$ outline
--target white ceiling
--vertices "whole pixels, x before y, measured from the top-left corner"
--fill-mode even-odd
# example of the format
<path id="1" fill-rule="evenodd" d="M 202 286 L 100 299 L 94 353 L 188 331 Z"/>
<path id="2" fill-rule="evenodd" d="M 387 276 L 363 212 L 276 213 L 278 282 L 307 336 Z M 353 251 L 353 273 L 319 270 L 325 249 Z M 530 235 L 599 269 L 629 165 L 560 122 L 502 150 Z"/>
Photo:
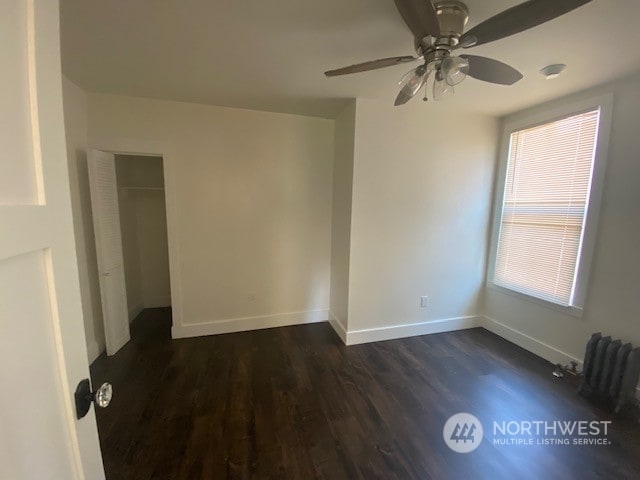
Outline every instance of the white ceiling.
<path id="1" fill-rule="evenodd" d="M 391 0 L 61 0 L 63 72 L 88 91 L 120 94 L 316 116 L 333 117 L 339 112 L 348 97 L 381 98 L 392 104 L 398 89 L 396 82 L 411 66 L 405 65 L 345 77 L 325 78 L 325 70 L 383 57 L 413 54 L 412 38 Z M 526 79 L 511 87 L 493 85 L 469 79 L 459 86 L 451 105 L 496 115 L 502 115 L 528 106 L 620 77 L 640 70 L 640 2 L 633 0 L 595 0 L 590 4 L 544 25 L 501 41 L 471 49 L 467 53 L 490 56 L 510 64 L 522 72 Z M 471 15 L 469 28 L 492 15 L 521 2 L 517 0 L 467 0 Z M 549 63 L 566 63 L 570 67 L 560 79 L 548 82 L 537 71 Z"/>

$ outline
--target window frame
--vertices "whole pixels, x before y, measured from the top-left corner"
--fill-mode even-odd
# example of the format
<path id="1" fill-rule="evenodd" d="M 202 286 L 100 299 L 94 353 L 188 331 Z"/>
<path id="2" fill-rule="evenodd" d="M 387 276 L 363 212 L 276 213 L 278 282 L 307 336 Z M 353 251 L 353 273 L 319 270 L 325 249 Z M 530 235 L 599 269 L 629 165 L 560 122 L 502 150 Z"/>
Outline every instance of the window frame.
<path id="1" fill-rule="evenodd" d="M 530 109 L 504 118 L 502 124 L 502 132 L 498 153 L 498 166 L 494 189 L 494 197 L 492 213 L 490 248 L 486 278 L 487 288 L 530 301 L 575 317 L 581 317 L 585 306 L 592 262 L 597 240 L 598 222 L 604 187 L 612 119 L 613 101 L 613 93 L 603 95 L 593 96 L 576 100 L 563 100 Z M 528 294 L 509 289 L 494 283 L 495 268 L 498 244 L 501 230 L 507 169 L 509 160 L 511 135 L 516 132 L 600 108 L 600 115 L 595 154 L 590 195 L 588 200 L 583 237 L 578 260 L 578 266 L 574 290 L 574 301 L 572 305 L 565 306 Z"/>

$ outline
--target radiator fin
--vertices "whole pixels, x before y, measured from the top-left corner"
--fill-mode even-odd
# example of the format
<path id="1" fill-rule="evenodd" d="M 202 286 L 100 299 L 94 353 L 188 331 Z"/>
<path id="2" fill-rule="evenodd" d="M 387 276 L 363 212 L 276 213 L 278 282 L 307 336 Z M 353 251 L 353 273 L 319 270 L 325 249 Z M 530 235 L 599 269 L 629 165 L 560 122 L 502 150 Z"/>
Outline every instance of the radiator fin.
<path id="1" fill-rule="evenodd" d="M 589 396 L 595 395 L 603 399 L 609 400 L 617 413 L 625 406 L 634 404 L 636 388 L 640 377 L 640 348 L 633 349 L 633 346 L 629 343 L 623 345 L 621 340 L 612 340 L 610 336 L 603 337 L 601 333 L 594 333 L 587 343 L 584 360 L 582 378 L 578 389 L 581 394 Z"/>
<path id="2" fill-rule="evenodd" d="M 604 354 L 603 365 L 601 374 L 597 390 L 598 394 L 603 395 L 608 394 L 611 383 L 615 362 L 616 355 L 622 344 L 622 340 L 617 340 L 609 343 Z"/>
<path id="3" fill-rule="evenodd" d="M 612 380 L 609 392 L 609 396 L 612 398 L 617 398 L 619 394 L 623 377 L 627 362 L 628 356 L 633 348 L 631 344 L 627 343 L 620 348 L 616 356 L 616 359 L 612 376 Z"/>

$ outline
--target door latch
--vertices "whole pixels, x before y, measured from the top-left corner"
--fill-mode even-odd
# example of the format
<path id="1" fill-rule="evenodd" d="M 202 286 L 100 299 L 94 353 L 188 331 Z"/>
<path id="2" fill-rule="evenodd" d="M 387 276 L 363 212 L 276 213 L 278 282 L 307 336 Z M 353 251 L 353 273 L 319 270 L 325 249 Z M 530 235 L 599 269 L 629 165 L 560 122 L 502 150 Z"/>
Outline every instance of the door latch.
<path id="1" fill-rule="evenodd" d="M 91 392 L 91 387 L 89 379 L 83 379 L 78 385 L 74 395 L 75 401 L 77 419 L 83 418 L 88 412 L 93 402 L 98 406 L 105 409 L 109 404 L 113 395 L 113 388 L 111 384 L 107 383 L 102 384 L 95 392 Z"/>

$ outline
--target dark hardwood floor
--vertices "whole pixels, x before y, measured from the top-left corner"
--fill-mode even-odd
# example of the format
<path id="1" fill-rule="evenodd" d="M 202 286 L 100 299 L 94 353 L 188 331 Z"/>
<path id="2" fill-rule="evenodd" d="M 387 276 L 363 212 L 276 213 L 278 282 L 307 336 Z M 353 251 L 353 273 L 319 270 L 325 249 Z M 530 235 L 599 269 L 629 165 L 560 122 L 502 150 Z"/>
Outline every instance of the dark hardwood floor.
<path id="1" fill-rule="evenodd" d="M 618 419 L 577 395 L 570 379 L 554 380 L 549 363 L 484 330 L 478 329 L 347 347 L 343 346 L 327 323 L 171 341 L 170 336 L 170 313 L 168 309 L 145 310 L 132 325 L 132 341 L 113 357 L 100 356 L 91 367 L 94 385 L 109 380 L 114 386 L 113 404 L 96 412 L 106 472 L 108 480 L 183 479 L 478 479 L 640 479 L 640 427 L 633 417 Z M 608 437 L 610 446 L 496 446 L 491 442 L 493 420 L 538 420 L 613 420 Z M 476 450 L 467 454 L 454 453 L 443 442 L 443 426 L 449 415 L 466 411 L 481 419 L 486 437 Z"/>

